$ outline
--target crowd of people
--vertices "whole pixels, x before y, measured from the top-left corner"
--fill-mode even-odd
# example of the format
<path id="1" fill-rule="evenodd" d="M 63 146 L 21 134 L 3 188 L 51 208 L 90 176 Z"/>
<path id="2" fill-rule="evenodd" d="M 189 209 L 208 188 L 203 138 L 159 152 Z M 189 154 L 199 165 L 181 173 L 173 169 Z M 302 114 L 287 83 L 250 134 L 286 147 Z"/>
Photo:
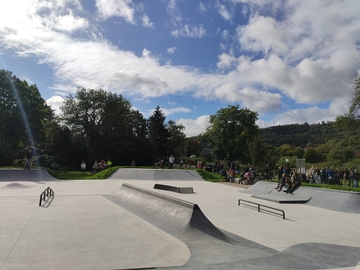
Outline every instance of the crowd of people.
<path id="1" fill-rule="evenodd" d="M 90 172 L 92 174 L 94 174 L 103 170 L 111 167 L 112 166 L 112 162 L 109 158 L 108 161 L 103 160 L 100 162 L 99 163 L 96 159 L 95 161 Z M 83 175 L 84 173 L 85 175 L 87 166 L 84 160 L 83 160 L 80 166 Z"/>
<path id="2" fill-rule="evenodd" d="M 360 175 L 357 168 L 336 168 L 335 170 L 331 167 L 321 167 L 323 168 L 312 166 L 307 173 L 307 179 L 310 183 L 314 183 L 321 184 L 319 183 L 332 184 L 338 184 L 342 186 L 358 187 L 359 183 Z"/>

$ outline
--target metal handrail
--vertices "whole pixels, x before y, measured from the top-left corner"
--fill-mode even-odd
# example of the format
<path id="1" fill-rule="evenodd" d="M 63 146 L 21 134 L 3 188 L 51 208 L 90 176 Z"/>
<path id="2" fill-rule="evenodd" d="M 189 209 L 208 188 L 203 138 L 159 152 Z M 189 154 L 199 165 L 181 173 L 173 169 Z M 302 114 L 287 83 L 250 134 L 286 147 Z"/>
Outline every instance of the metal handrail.
<path id="1" fill-rule="evenodd" d="M 45 198 L 48 197 L 53 196 L 54 198 L 54 191 L 49 187 L 43 191 L 40 195 L 39 206 L 41 206 L 42 201 L 45 201 Z"/>
<path id="2" fill-rule="evenodd" d="M 285 212 L 283 210 L 271 207 L 264 205 L 249 201 L 240 199 L 238 200 L 238 204 L 240 207 L 240 203 L 241 201 L 244 202 L 252 204 L 257 205 L 258 211 L 259 212 L 261 211 L 261 207 L 267 208 L 278 211 L 282 212 L 282 214 L 265 209 L 262 209 L 263 211 L 271 213 L 278 215 L 283 216 L 283 219 L 285 219 Z"/>

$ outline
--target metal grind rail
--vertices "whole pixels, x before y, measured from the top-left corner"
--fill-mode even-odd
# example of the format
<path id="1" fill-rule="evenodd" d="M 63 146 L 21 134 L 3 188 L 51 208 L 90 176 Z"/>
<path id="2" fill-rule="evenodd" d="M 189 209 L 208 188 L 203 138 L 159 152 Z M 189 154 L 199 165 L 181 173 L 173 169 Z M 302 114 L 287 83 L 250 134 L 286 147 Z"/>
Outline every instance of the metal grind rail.
<path id="1" fill-rule="evenodd" d="M 265 212 L 267 212 L 275 214 L 283 217 L 284 220 L 285 218 L 285 212 L 283 210 L 271 207 L 264 205 L 263 205 L 253 202 L 241 199 L 238 200 L 238 204 L 240 207 L 241 202 L 249 203 L 250 204 L 257 205 L 258 212 L 261 212 L 261 210 Z M 273 210 L 277 211 L 279 212 L 270 211 Z M 267 210 L 270 209 L 272 210 Z M 282 213 L 279 213 L 280 212 Z"/>
<path id="2" fill-rule="evenodd" d="M 45 201 L 45 198 L 48 197 L 53 196 L 54 198 L 54 191 L 49 187 L 43 191 L 40 195 L 39 206 L 41 206 L 42 201 Z"/>

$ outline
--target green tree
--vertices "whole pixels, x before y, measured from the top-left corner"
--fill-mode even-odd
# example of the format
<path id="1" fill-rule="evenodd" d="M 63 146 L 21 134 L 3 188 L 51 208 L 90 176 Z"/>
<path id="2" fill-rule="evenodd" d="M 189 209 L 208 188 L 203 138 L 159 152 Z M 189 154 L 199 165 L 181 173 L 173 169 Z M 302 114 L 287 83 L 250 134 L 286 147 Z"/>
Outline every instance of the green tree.
<path id="1" fill-rule="evenodd" d="M 42 147 L 45 142 L 45 124 L 53 118 L 53 113 L 50 107 L 46 105 L 45 101 L 41 96 L 39 91 L 36 85 L 30 85 L 25 81 L 19 79 L 9 71 L 0 70 L 0 158 L 0 165 L 10 165 L 15 158 L 22 158 L 26 148 L 31 146 L 35 149 Z"/>
<path id="2" fill-rule="evenodd" d="M 158 160 L 159 159 L 169 156 L 169 147 L 170 135 L 165 123 L 165 121 L 166 117 L 162 111 L 161 111 L 159 106 L 157 106 L 153 113 L 148 120 L 149 122 L 148 127 L 149 125 L 149 137 L 153 146 L 154 146 L 155 152 Z"/>
<path id="3" fill-rule="evenodd" d="M 296 157 L 300 159 L 302 159 L 304 155 L 305 151 L 301 148 L 300 147 L 296 147 L 293 152 Z"/>
<path id="4" fill-rule="evenodd" d="M 259 132 L 259 128 L 256 124 L 258 114 L 246 108 L 240 110 L 238 105 L 236 106 L 228 106 L 227 108 L 223 108 L 217 111 L 215 115 L 210 116 L 210 125 L 204 134 L 199 137 L 200 141 L 208 141 L 212 146 L 212 150 L 217 158 L 218 159 L 226 159 L 230 160 L 241 159 L 243 160 L 248 158 L 245 154 L 248 150 L 249 145 L 252 143 Z"/>
<path id="5" fill-rule="evenodd" d="M 185 154 L 185 149 L 184 147 L 186 135 L 183 132 L 185 128 L 182 124 L 178 125 L 173 120 L 169 120 L 167 124 L 167 128 L 169 133 L 169 150 L 170 154 L 171 154 L 178 159 Z"/>
<path id="6" fill-rule="evenodd" d="M 81 148 L 83 144 L 87 145 L 89 154 L 88 158 L 92 163 L 96 159 L 112 159 L 114 164 L 123 165 L 130 164 L 132 160 L 137 160 L 137 164 L 144 163 L 150 163 L 153 161 L 145 159 L 151 148 L 145 146 L 150 144 L 147 138 L 147 121 L 139 112 L 132 109 L 129 101 L 119 95 L 100 89 L 96 90 L 90 89 L 79 88 L 75 96 L 70 96 L 66 98 L 64 104 L 61 108 L 62 112 L 61 117 L 62 123 L 71 129 L 73 141 Z M 76 138 L 83 137 L 82 143 Z"/>
<path id="7" fill-rule="evenodd" d="M 193 138 L 186 138 L 185 141 L 185 155 L 188 159 L 191 155 L 200 156 L 201 154 L 201 146 L 197 138 L 191 137 Z"/>
<path id="8" fill-rule="evenodd" d="M 359 129 L 360 125 L 360 117 L 359 119 L 360 113 L 360 72 L 358 72 L 357 75 L 354 80 L 353 83 L 354 90 L 352 95 L 351 102 L 348 113 L 345 114 L 337 117 L 335 122 L 335 126 L 337 130 L 341 130 L 346 131 L 348 136 L 352 134 Z"/>
<path id="9" fill-rule="evenodd" d="M 281 146 L 280 149 L 280 155 L 284 157 L 287 156 L 292 156 L 294 155 L 294 151 L 293 147 L 288 144 L 285 144 Z"/>

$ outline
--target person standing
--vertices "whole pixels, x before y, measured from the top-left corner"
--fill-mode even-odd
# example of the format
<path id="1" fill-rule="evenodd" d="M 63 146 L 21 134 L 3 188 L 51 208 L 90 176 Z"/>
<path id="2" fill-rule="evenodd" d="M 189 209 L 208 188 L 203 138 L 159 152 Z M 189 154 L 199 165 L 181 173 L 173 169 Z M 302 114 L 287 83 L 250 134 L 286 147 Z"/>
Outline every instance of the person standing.
<path id="1" fill-rule="evenodd" d="M 82 174 L 86 174 L 86 163 L 83 161 L 82 160 L 81 166 Z"/>
<path id="2" fill-rule="evenodd" d="M 110 168 L 112 167 L 112 162 L 109 158 L 107 162 L 107 167 Z"/>
<path id="3" fill-rule="evenodd" d="M 172 155 L 169 157 L 169 168 L 168 166 L 169 169 L 173 169 L 173 166 L 175 159 Z"/>
<path id="4" fill-rule="evenodd" d="M 33 154 L 31 149 L 28 149 L 28 151 L 25 155 L 26 160 L 24 170 L 30 170 L 31 165 L 32 167 L 32 162 Z"/>
<path id="5" fill-rule="evenodd" d="M 99 170 L 99 164 L 97 160 L 95 160 L 93 167 L 94 168 L 94 172 L 97 173 Z"/>

